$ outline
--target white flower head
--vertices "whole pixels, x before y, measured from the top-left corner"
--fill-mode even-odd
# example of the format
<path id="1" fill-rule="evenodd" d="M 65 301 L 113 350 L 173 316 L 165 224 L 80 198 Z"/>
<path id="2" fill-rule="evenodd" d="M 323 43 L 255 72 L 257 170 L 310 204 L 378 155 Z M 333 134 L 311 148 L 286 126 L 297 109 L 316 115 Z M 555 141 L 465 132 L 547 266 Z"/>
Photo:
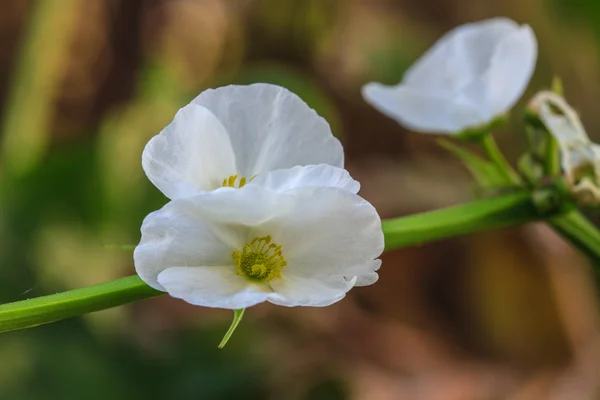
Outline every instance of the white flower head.
<path id="1" fill-rule="evenodd" d="M 205 91 L 177 113 L 173 121 L 148 143 L 142 155 L 142 165 L 150 181 L 170 199 L 186 197 L 224 186 L 238 187 L 243 185 L 255 176 L 271 170 L 324 163 L 343 168 L 344 159 L 342 145 L 332 134 L 328 123 L 295 94 L 280 86 L 262 83 L 245 86 L 232 85 Z"/>
<path id="2" fill-rule="evenodd" d="M 550 91 L 541 91 L 530 101 L 530 107 L 538 113 L 540 119 L 557 142 L 560 150 L 561 167 L 565 175 L 566 180 L 575 196 L 580 203 L 596 205 L 600 204 L 600 146 L 591 142 L 584 128 L 576 111 L 559 95 Z"/>
<path id="3" fill-rule="evenodd" d="M 387 86 L 377 83 L 370 83 L 364 86 L 362 91 L 364 99 L 378 110 L 411 130 L 428 133 L 448 133 L 455 134 L 490 123 L 507 112 L 523 94 L 533 73 L 537 57 L 537 43 L 533 32 L 528 25 L 519 25 L 510 19 L 494 18 L 459 26 L 443 36 L 405 73 L 403 79 L 397 86 Z"/>
<path id="4" fill-rule="evenodd" d="M 384 242 L 380 218 L 372 205 L 357 195 L 358 185 L 344 169 L 322 164 L 263 173 L 250 183 L 240 188 L 225 187 L 186 198 L 175 199 L 159 210 L 148 215 L 142 226 L 142 238 L 134 253 L 135 268 L 140 277 L 150 286 L 195 305 L 231 309 L 241 309 L 266 301 L 283 306 L 326 306 L 342 299 L 353 286 L 373 284 L 377 279 L 377 270 L 381 263 L 377 258 L 383 252 Z"/>

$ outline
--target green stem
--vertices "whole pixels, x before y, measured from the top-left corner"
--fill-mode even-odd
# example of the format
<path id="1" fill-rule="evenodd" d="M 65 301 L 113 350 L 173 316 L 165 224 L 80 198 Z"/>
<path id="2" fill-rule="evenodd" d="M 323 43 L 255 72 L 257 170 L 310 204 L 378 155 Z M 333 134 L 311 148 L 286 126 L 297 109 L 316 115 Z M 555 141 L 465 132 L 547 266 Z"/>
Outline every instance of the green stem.
<path id="1" fill-rule="evenodd" d="M 387 250 L 420 244 L 454 236 L 507 226 L 516 225 L 539 219 L 540 215 L 537 208 L 532 194 L 524 190 L 489 199 L 479 200 L 466 204 L 390 220 L 382 221 Z M 138 276 L 131 276 L 106 283 L 47 296 L 0 305 L 0 332 L 32 327 L 67 318 L 105 309 L 163 294 L 149 287 Z M 550 187 L 549 191 L 556 190 Z"/>
<path id="2" fill-rule="evenodd" d="M 0 305 L 0 332 L 28 328 L 92 312 L 110 308 L 159 295 L 164 293 L 149 287 L 136 275 L 88 287 L 36 298 Z"/>
<path id="3" fill-rule="evenodd" d="M 514 170 L 510 164 L 506 159 L 498 147 L 492 135 L 488 133 L 482 136 L 482 144 L 490 160 L 495 164 L 498 169 L 507 178 L 508 182 L 516 184 L 520 184 L 521 180 Z"/>
<path id="4" fill-rule="evenodd" d="M 230 339 L 233 334 L 240 323 L 244 315 L 245 309 L 237 309 L 239 310 L 234 310 L 234 313 L 233 320 L 229 328 L 223 338 L 218 347 L 220 349 L 224 348 L 227 343 Z"/>
<path id="5" fill-rule="evenodd" d="M 553 178 L 560 176 L 561 171 L 559 151 L 558 147 L 558 143 L 553 137 L 549 137 L 547 141 L 546 155 L 544 159 L 546 175 Z"/>
<path id="6" fill-rule="evenodd" d="M 596 265 L 600 265 L 600 233 L 597 228 L 588 221 L 586 217 L 577 210 L 572 210 L 568 212 L 551 218 L 547 221 L 553 228 L 573 245 L 589 257 L 592 262 Z"/>
<path id="7" fill-rule="evenodd" d="M 386 240 L 386 250 L 420 244 L 450 237 L 503 227 L 517 225 L 538 219 L 537 208 L 530 193 L 526 191 L 520 191 L 493 198 L 486 199 L 444 209 L 383 221 L 383 228 Z"/>

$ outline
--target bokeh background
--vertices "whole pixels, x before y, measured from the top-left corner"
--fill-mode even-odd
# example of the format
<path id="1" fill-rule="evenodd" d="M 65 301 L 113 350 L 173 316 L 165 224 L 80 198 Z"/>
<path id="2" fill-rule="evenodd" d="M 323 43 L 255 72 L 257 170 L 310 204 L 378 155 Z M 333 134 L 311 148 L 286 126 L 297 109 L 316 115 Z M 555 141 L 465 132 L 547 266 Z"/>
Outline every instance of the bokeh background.
<path id="1" fill-rule="evenodd" d="M 579 110 L 592 138 L 600 126 L 600 2 L 591 0 L 3 0 L 0 5 L 0 302 L 10 302 L 106 281 L 133 273 L 132 253 L 117 246 L 137 243 L 142 217 L 167 201 L 144 177 L 139 158 L 145 143 L 171 120 L 176 111 L 204 89 L 232 83 L 272 82 L 293 90 L 327 119 L 345 146 L 350 172 L 364 184 L 362 193 L 386 217 L 405 215 L 468 201 L 476 191 L 464 167 L 437 146 L 433 136 L 412 134 L 366 105 L 360 96 L 360 86 L 369 81 L 396 83 L 406 68 L 444 32 L 461 23 L 493 16 L 507 16 L 534 27 L 541 49 L 536 73 L 526 97 L 549 85 L 554 74 L 562 77 L 568 99 Z M 216 348 L 231 319 L 231 312 L 193 307 L 165 296 L 0 337 L 0 400 L 109 399 L 364 399 L 368 400 L 593 399 L 600 397 L 600 349 L 598 297 L 589 264 L 544 225 L 534 224 L 525 227 L 484 233 L 386 253 L 378 284 L 353 290 L 345 300 L 328 308 L 280 308 L 266 304 L 247 310 L 244 322 L 223 351 Z M 525 149 L 519 111 L 515 111 L 510 127 L 498 132 L 497 139 L 512 161 Z"/>

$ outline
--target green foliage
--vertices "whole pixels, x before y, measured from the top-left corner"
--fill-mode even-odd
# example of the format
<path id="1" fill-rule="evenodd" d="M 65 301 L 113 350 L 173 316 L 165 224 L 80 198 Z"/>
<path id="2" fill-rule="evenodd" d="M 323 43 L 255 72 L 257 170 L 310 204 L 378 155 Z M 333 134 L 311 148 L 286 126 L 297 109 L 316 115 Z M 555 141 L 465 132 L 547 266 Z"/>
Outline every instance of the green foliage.
<path id="1" fill-rule="evenodd" d="M 49 126 L 52 121 L 54 104 L 60 88 L 60 74 L 65 65 L 69 42 L 75 26 L 75 16 L 79 6 L 75 0 L 46 0 L 35 4 L 32 16 L 13 76 L 8 103 L 2 126 L 2 165 L 6 175 L 20 175 L 26 173 L 41 162 L 49 144 Z"/>
<path id="2" fill-rule="evenodd" d="M 484 159 L 461 147 L 449 140 L 441 139 L 438 142 L 441 146 L 452 153 L 461 160 L 470 172 L 477 183 L 478 187 L 485 192 L 497 190 L 511 184 L 507 179 L 505 174 L 493 163 Z"/>
<path id="3" fill-rule="evenodd" d="M 12 379 L 6 384 L 0 385 L 0 398 L 36 400 L 85 398 L 90 400 L 169 399 L 261 399 L 265 396 L 263 379 L 264 367 L 242 350 L 244 343 L 232 344 L 225 350 L 218 350 L 214 344 L 218 340 L 221 327 L 200 331 L 184 331 L 164 336 L 150 349 L 141 347 L 125 337 L 99 340 L 78 320 L 72 320 L 59 324 L 51 325 L 23 334 L 10 334 L 2 338 L 22 351 L 3 358 L 7 364 L 21 366 L 13 370 Z M 22 357 L 28 357 L 22 366 Z M 243 332 L 247 338 L 250 332 Z M 6 372 L 0 372 L 0 379 Z"/>

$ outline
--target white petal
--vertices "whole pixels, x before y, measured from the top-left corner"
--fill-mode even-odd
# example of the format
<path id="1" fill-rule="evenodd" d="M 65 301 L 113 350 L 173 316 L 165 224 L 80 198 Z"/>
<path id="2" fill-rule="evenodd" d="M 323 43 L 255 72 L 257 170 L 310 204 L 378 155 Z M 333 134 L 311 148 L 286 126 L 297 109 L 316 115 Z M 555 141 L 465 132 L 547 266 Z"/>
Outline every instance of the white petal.
<path id="1" fill-rule="evenodd" d="M 190 196 L 204 190 L 210 190 L 220 187 L 224 178 L 236 174 L 236 166 L 233 152 L 228 134 L 219 120 L 208 109 L 192 103 L 179 110 L 173 121 L 156 136 L 151 139 L 145 148 L 142 157 L 142 165 L 148 177 L 156 187 L 164 193 L 168 198 L 173 199 Z"/>
<path id="2" fill-rule="evenodd" d="M 535 68 L 537 57 L 537 41 L 531 28 L 526 25 L 509 34 L 498 45 L 490 63 L 490 67 L 485 76 L 484 86 L 486 93 L 486 104 L 490 104 L 490 111 L 494 116 L 508 111 L 520 98 L 527 87 Z"/>
<path id="3" fill-rule="evenodd" d="M 585 177 L 576 184 L 571 189 L 575 199 L 577 200 L 578 204 L 585 206 L 597 206 L 600 202 L 600 190 L 597 185 L 593 180 L 588 177 Z"/>
<path id="4" fill-rule="evenodd" d="M 319 280 L 334 279 L 344 282 L 344 277 L 360 276 L 374 271 L 372 262 L 383 252 L 384 240 L 380 218 L 373 206 L 359 196 L 338 188 L 302 187 L 290 191 L 296 198 L 295 207 L 289 213 L 263 224 L 260 229 L 273 236 L 273 240 L 282 245 L 283 253 L 288 265 L 282 273 L 288 278 L 297 277 Z M 356 268 L 363 265 L 364 269 Z"/>
<path id="5" fill-rule="evenodd" d="M 453 29 L 440 38 L 404 75 L 403 83 L 411 87 L 432 93 L 443 95 L 455 94 L 470 83 L 474 77 L 483 75 L 488 68 L 497 46 L 506 36 L 519 29 L 519 25 L 507 18 L 493 18 L 486 20 L 464 24 Z"/>
<path id="6" fill-rule="evenodd" d="M 210 267 L 175 267 L 164 270 L 157 278 L 160 283 L 172 297 L 179 298 L 191 304 L 200 306 L 230 309 L 239 309 L 249 307 L 265 301 L 272 291 L 265 285 L 254 283 L 237 275 L 235 267 L 229 266 L 212 266 Z"/>
<path id="7" fill-rule="evenodd" d="M 590 143 L 588 136 L 575 110 L 566 102 L 564 98 L 557 94 L 549 91 L 541 91 L 531 100 L 531 106 L 539 111 L 540 118 L 551 134 L 556 138 L 559 143 L 572 143 L 576 142 L 585 143 Z M 553 108 L 560 112 L 556 113 Z"/>
<path id="8" fill-rule="evenodd" d="M 555 93 L 548 91 L 542 91 L 537 94 L 531 102 L 531 106 L 539 111 L 539 117 L 549 131 L 557 141 L 561 152 L 561 161 L 562 167 L 570 181 L 575 179 L 573 175 L 576 170 L 583 167 L 595 164 L 596 157 L 594 153 L 593 146 L 576 112 L 562 97 Z M 555 113 L 556 109 L 560 113 Z"/>
<path id="9" fill-rule="evenodd" d="M 337 187 L 356 194 L 360 189 L 360 183 L 353 179 L 350 175 L 347 170 L 329 165 L 325 164 L 320 165 L 298 166 L 288 169 L 283 169 L 267 172 L 259 175 L 252 180 L 252 185 L 257 185 L 279 192 L 285 192 L 298 187 L 306 186 Z"/>
<path id="10" fill-rule="evenodd" d="M 187 199 L 193 206 L 195 210 L 204 220 L 213 221 L 223 224 L 231 224 L 251 226 L 259 225 L 290 211 L 294 205 L 295 200 L 292 195 L 281 193 L 256 185 L 247 185 L 239 189 L 231 188 L 221 188 L 211 192 L 207 192 Z"/>
<path id="11" fill-rule="evenodd" d="M 377 282 L 379 278 L 379 277 L 378 273 L 374 272 L 369 272 L 371 273 L 367 273 L 360 276 L 355 277 L 356 281 L 355 286 L 368 286 L 373 284 Z"/>
<path id="12" fill-rule="evenodd" d="M 381 112 L 413 130 L 423 132 L 456 133 L 488 123 L 511 108 L 523 93 L 533 73 L 537 56 L 537 43 L 529 26 L 520 26 L 513 21 L 505 18 L 494 18 L 488 20 L 462 25 L 449 32 L 434 44 L 405 74 L 402 82 L 395 86 L 385 86 L 373 83 L 367 84 L 363 89 L 363 98 Z"/>
<path id="13" fill-rule="evenodd" d="M 194 102 L 210 110 L 222 122 L 230 136 L 236 159 L 239 174 L 248 178 L 271 170 L 288 168 L 298 165 L 307 165 L 325 163 L 343 168 L 343 152 L 341 144 L 332 134 L 328 123 L 295 94 L 279 86 L 268 84 L 254 84 L 246 86 L 231 85 L 212 90 L 206 90 L 197 97 Z"/>
<path id="14" fill-rule="evenodd" d="M 291 277 L 285 277 L 269 282 L 275 292 L 266 299 L 273 304 L 291 307 L 296 306 L 309 306 L 320 307 L 330 305 L 344 298 L 346 293 L 353 287 L 356 279 L 348 281 L 344 280 L 322 280 L 295 276 Z"/>
<path id="15" fill-rule="evenodd" d="M 452 97 L 442 97 L 438 95 L 432 95 L 427 92 L 420 92 L 403 85 L 393 87 L 375 83 L 369 83 L 363 87 L 362 94 L 365 100 L 380 112 L 395 120 L 410 130 L 426 133 L 457 133 L 468 127 L 480 125 L 488 121 L 489 115 L 483 114 L 469 102 L 462 99 L 459 95 Z"/>
<path id="16" fill-rule="evenodd" d="M 134 262 L 136 271 L 142 280 L 152 287 L 159 290 L 165 290 L 157 280 L 158 275 L 167 268 L 178 266 L 216 266 L 234 264 L 231 255 L 232 249 L 240 248 L 246 240 L 246 232 L 231 225 L 218 223 L 206 218 L 194 203 L 195 198 L 172 201 L 159 210 L 148 215 L 143 222 L 141 230 L 142 235 L 141 240 L 134 252 Z"/>
<path id="17" fill-rule="evenodd" d="M 365 265 L 357 266 L 357 273 L 355 286 L 368 286 L 374 284 L 379 278 L 379 277 L 376 271 L 380 268 L 382 261 L 379 259 L 373 260 Z M 347 279 L 352 279 L 352 277 L 347 277 Z"/>

